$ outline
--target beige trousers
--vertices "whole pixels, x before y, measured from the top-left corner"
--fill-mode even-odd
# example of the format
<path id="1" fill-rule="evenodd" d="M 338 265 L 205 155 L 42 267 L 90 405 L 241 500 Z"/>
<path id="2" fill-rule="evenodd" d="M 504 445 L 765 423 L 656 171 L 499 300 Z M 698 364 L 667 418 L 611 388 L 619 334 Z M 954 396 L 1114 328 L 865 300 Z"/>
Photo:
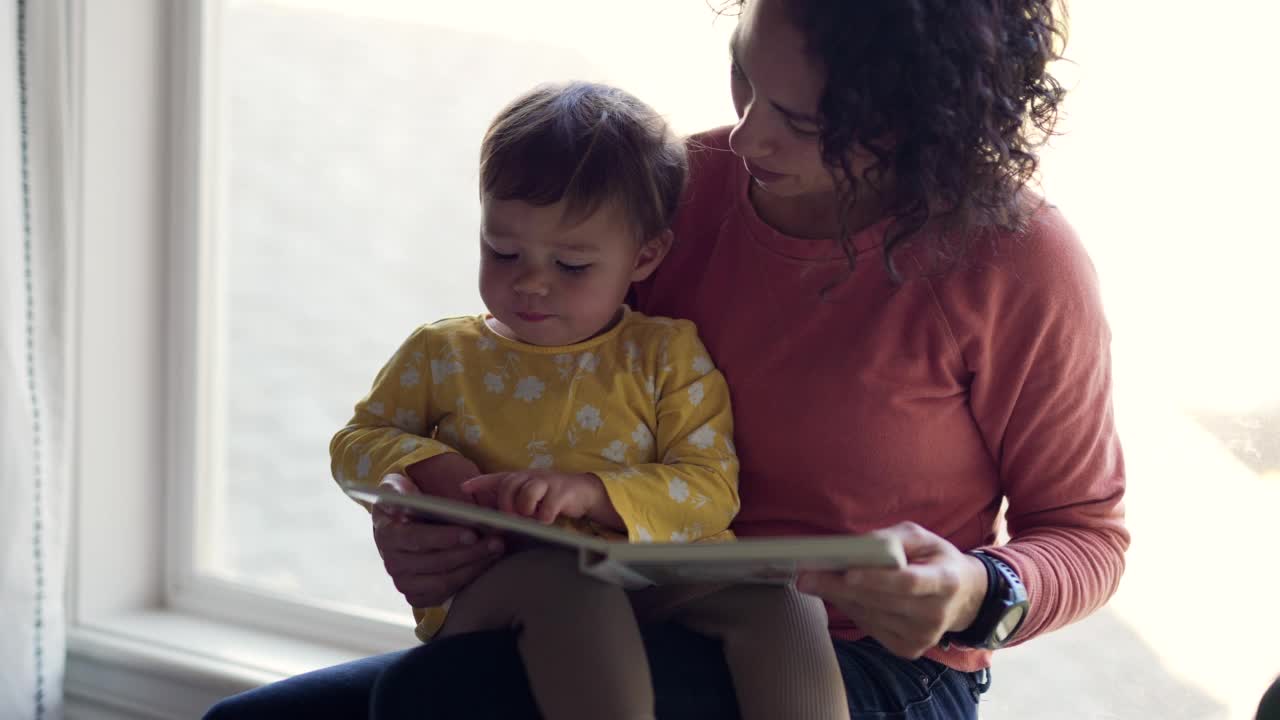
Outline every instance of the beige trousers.
<path id="1" fill-rule="evenodd" d="M 722 641 L 743 720 L 820 720 L 849 718 L 845 691 L 821 602 L 787 587 L 763 585 L 668 586 L 628 592 L 579 573 L 575 554 L 561 550 L 537 549 L 520 552 L 505 558 L 454 597 L 440 637 L 509 627 L 518 631 L 518 644 L 538 707 L 548 720 L 654 719 L 654 699 L 650 673 L 638 622 L 672 621 Z"/>

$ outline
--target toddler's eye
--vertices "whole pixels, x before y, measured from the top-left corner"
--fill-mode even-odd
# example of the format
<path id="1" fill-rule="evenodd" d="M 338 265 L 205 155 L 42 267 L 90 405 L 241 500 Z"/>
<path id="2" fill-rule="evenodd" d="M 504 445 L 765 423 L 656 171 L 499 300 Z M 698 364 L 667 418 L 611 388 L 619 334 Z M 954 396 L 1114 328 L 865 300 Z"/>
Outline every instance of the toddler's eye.
<path id="1" fill-rule="evenodd" d="M 573 265 L 558 261 L 557 264 L 563 271 L 573 274 L 583 273 L 591 267 L 591 264 Z"/>
<path id="2" fill-rule="evenodd" d="M 519 256 L 515 253 L 509 254 L 501 253 L 491 247 L 487 248 L 487 249 L 491 257 L 495 260 L 504 262 L 514 260 Z"/>

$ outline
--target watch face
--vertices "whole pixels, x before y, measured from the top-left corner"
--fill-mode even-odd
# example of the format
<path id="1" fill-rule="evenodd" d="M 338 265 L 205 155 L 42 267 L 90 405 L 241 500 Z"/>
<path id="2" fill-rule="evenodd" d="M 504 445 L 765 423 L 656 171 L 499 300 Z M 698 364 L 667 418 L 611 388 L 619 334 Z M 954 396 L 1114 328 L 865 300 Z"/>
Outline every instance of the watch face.
<path id="1" fill-rule="evenodd" d="M 1001 619 L 996 628 L 994 634 L 996 642 L 1001 643 L 1005 642 L 1019 626 L 1026 612 L 1026 607 L 1022 604 L 1009 609 Z"/>

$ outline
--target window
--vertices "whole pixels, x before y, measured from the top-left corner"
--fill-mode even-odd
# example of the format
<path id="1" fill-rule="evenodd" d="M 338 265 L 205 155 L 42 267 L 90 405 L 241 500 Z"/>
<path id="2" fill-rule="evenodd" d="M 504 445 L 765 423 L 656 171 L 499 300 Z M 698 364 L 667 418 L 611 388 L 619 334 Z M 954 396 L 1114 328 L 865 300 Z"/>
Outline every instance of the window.
<path id="1" fill-rule="evenodd" d="M 727 122 L 734 116 L 724 84 L 727 33 L 734 22 L 686 0 L 649 3 L 641 13 L 632 5 L 590 2 L 514 3 L 499 12 L 485 4 L 441 3 L 231 0 L 222 9 L 219 42 L 211 49 L 221 87 L 207 116 L 222 121 L 211 149 L 222 174 L 202 176 L 220 197 L 217 234 L 204 241 L 217 248 L 204 302 L 212 304 L 210 382 L 209 475 L 197 507 L 211 508 L 201 527 L 192 581 L 213 577 L 264 593 L 384 612 L 383 617 L 408 623 L 404 602 L 382 570 L 364 514 L 339 494 L 329 477 L 327 444 L 398 343 L 418 324 L 483 310 L 476 287 L 478 213 L 477 164 L 480 138 L 491 117 L 512 98 L 542 81 L 576 78 L 613 82 L 632 89 L 669 116 L 678 130 L 691 131 Z M 687 47 L 680 54 L 656 52 L 657 48 Z M 625 35 L 601 31 L 627 24 Z"/>

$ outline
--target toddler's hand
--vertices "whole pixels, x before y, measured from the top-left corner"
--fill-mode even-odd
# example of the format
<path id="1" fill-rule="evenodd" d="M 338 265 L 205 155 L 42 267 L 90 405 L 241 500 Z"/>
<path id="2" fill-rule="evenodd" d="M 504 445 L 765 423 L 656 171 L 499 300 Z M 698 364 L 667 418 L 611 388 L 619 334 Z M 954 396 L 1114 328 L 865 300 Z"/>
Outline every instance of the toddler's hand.
<path id="1" fill-rule="evenodd" d="M 561 516 L 573 518 L 606 516 L 605 507 L 613 511 L 602 481 L 591 473 L 568 474 L 544 470 L 530 470 L 484 475 L 472 478 L 462 483 L 462 490 L 470 495 L 475 502 L 504 512 L 530 517 L 549 524 Z"/>

